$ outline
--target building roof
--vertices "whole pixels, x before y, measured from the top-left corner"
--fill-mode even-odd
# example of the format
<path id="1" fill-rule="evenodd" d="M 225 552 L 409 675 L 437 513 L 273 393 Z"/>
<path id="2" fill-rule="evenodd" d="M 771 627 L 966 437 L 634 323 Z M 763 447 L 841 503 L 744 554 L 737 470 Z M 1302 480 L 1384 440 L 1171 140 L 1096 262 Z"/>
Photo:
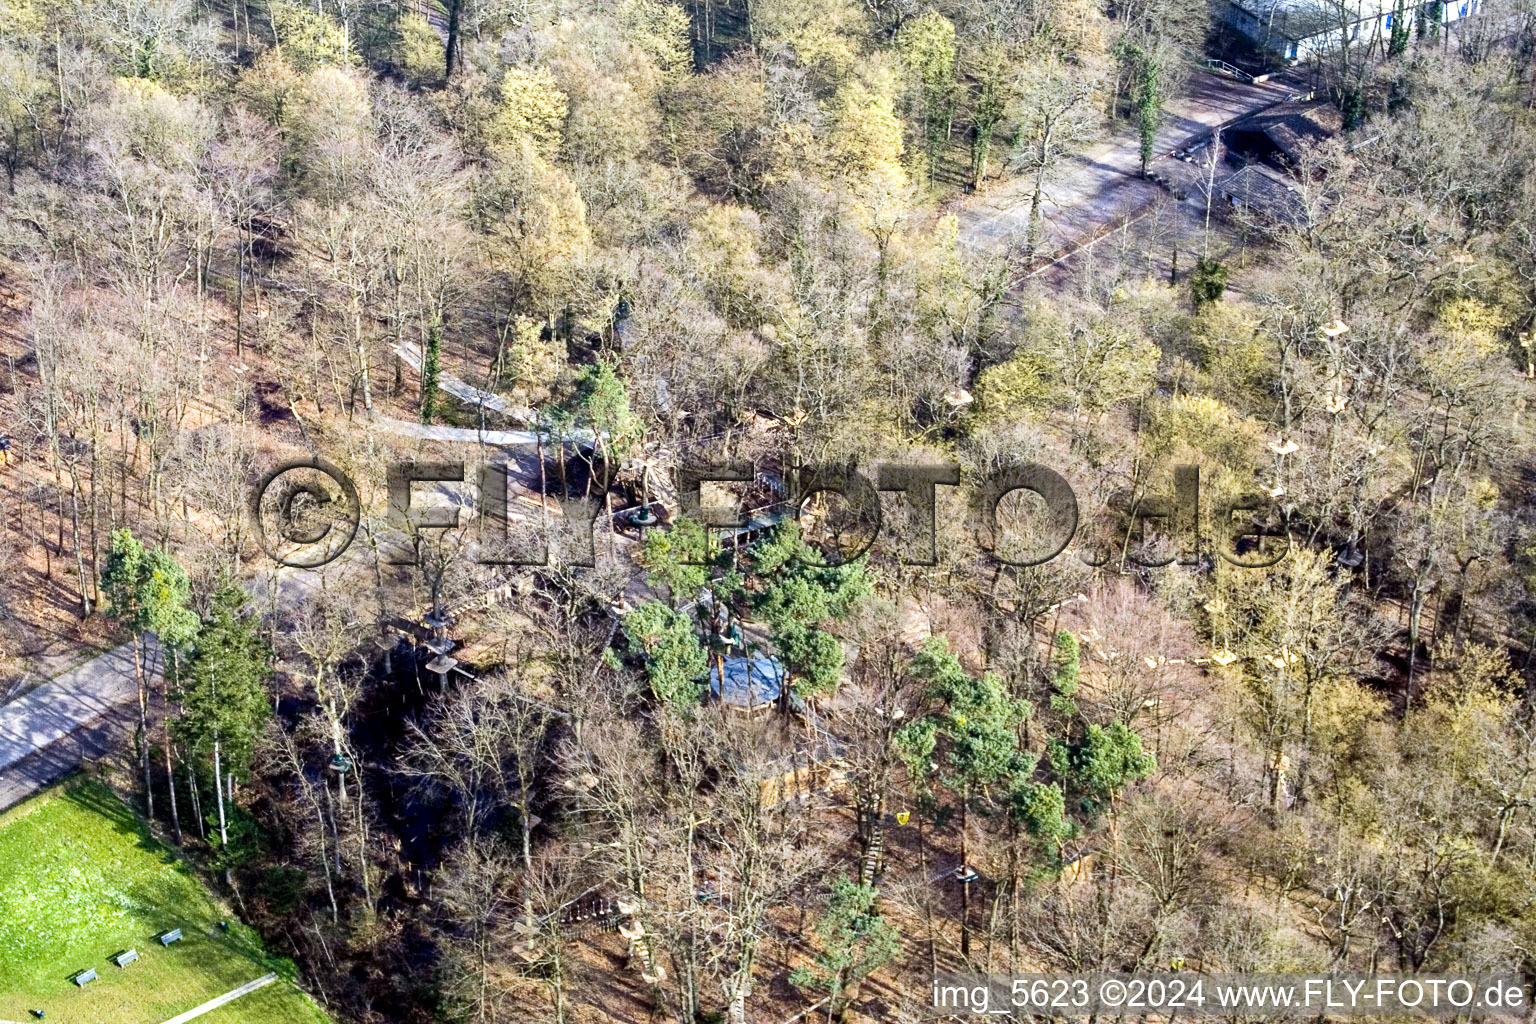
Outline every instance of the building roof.
<path id="1" fill-rule="evenodd" d="M 1267 136 L 1281 153 L 1294 165 L 1301 164 L 1303 146 L 1320 142 L 1338 133 L 1342 128 L 1342 117 L 1337 107 L 1327 100 L 1308 100 L 1277 104 L 1233 124 L 1229 130 L 1234 133 L 1249 132 L 1260 132 Z"/>
<path id="2" fill-rule="evenodd" d="M 1231 202 L 1250 210 L 1263 219 L 1292 226 L 1304 225 L 1308 219 L 1305 206 L 1298 192 L 1278 175 L 1256 165 L 1248 165 L 1215 185 L 1217 193 Z"/>
<path id="3" fill-rule="evenodd" d="M 1305 39 L 1331 29 L 1337 31 L 1340 26 L 1378 18 L 1395 10 L 1396 0 L 1229 0 L 1232 5 L 1246 12 L 1268 29 L 1268 34 L 1296 40 Z"/>

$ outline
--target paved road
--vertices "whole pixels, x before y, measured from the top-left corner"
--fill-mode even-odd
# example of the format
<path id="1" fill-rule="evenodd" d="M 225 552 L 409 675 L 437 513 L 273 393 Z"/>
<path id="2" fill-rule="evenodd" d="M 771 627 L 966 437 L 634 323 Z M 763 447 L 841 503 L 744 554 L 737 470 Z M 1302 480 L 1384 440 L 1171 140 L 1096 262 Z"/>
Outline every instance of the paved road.
<path id="1" fill-rule="evenodd" d="M 1064 168 L 1047 187 L 1038 252 L 1050 253 L 1086 238 L 1153 201 L 1161 192 L 1159 185 L 1140 177 L 1140 140 L 1137 132 L 1125 131 L 1065 160 Z M 1168 154 L 1210 134 L 1214 128 L 1283 101 L 1304 88 L 1298 79 L 1282 76 L 1261 84 L 1249 84 L 1197 70 L 1188 84 L 1187 94 L 1169 102 L 1155 143 L 1160 162 L 1173 160 Z M 962 242 L 974 248 L 997 248 L 1012 240 L 1023 241 L 1028 235 L 1031 182 L 1021 177 L 1003 183 L 996 191 L 967 200 L 956 208 Z"/>
<path id="2" fill-rule="evenodd" d="M 9 807 L 75 770 L 85 758 L 102 756 L 110 750 L 121 729 L 126 709 L 137 703 L 137 693 L 131 645 L 122 645 L 40 686 L 11 703 L 0 706 L 0 808 Z M 144 653 L 150 680 L 158 678 L 158 646 L 150 636 Z"/>
<path id="3" fill-rule="evenodd" d="M 87 760 L 107 757 L 130 742 L 137 722 L 137 710 L 132 699 L 94 723 L 75 730 L 72 734 L 28 755 L 0 772 L 0 812 L 8 809 L 72 774 Z"/>
<path id="4" fill-rule="evenodd" d="M 480 444 L 495 446 L 513 446 L 532 447 L 538 443 L 538 436 L 531 431 L 487 430 L 431 425 L 379 417 L 374 422 L 380 430 L 398 435 L 431 440 Z"/>
<path id="5" fill-rule="evenodd" d="M 110 715 L 126 703 L 137 702 L 137 693 L 131 645 L 123 644 L 34 689 L 15 701 L 0 707 L 0 773 L 10 768 L 35 752 Z M 151 636 L 145 647 L 145 663 L 152 679 L 158 676 L 158 645 Z"/>
<path id="6" fill-rule="evenodd" d="M 440 372 L 438 384 L 441 389 L 468 405 L 482 407 L 487 410 L 526 421 L 532 418 L 532 410 L 516 406 L 504 397 L 475 387 L 452 374 Z M 394 353 L 419 373 L 422 363 L 422 354 L 419 345 L 413 342 L 404 342 L 395 349 Z"/>
<path id="7" fill-rule="evenodd" d="M 274 973 L 270 973 L 164 1022 L 164 1024 L 184 1024 L 276 981 L 278 976 Z"/>
<path id="8" fill-rule="evenodd" d="M 431 425 L 378 417 L 373 421 L 379 429 L 400 435 L 431 440 L 480 444 L 495 446 L 532 446 L 538 444 L 538 436 L 534 431 L 514 430 L 488 430 Z M 438 376 L 440 389 L 468 405 L 500 414 L 518 422 L 531 422 L 535 415 L 532 410 L 514 404 L 503 396 L 477 388 L 451 373 L 443 372 Z M 422 362 L 421 350 L 415 342 L 405 342 L 396 347 L 395 354 L 419 373 Z M 567 441 L 590 441 L 592 434 L 590 430 L 572 429 L 567 432 Z M 545 431 L 546 443 L 550 435 Z"/>

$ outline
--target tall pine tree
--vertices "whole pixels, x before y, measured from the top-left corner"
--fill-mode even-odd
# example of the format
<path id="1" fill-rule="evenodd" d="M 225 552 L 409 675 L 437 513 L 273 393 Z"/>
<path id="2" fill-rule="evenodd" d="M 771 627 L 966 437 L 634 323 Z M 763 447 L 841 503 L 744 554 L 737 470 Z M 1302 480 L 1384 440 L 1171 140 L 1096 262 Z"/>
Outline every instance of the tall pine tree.
<path id="1" fill-rule="evenodd" d="M 271 671 L 271 651 L 257 631 L 257 621 L 240 614 L 247 595 L 232 581 L 221 587 L 214 597 L 212 613 L 197 635 L 195 649 L 182 674 L 184 712 L 177 731 L 194 757 L 209 758 L 217 800 L 221 847 L 228 867 L 228 819 L 224 803 L 230 788 L 225 780 L 247 774 L 257 739 L 272 713 L 266 683 Z"/>
<path id="2" fill-rule="evenodd" d="M 434 313 L 429 325 L 423 355 L 420 390 L 420 421 L 424 424 L 430 424 L 436 415 L 440 375 L 441 353 L 441 319 Z"/>

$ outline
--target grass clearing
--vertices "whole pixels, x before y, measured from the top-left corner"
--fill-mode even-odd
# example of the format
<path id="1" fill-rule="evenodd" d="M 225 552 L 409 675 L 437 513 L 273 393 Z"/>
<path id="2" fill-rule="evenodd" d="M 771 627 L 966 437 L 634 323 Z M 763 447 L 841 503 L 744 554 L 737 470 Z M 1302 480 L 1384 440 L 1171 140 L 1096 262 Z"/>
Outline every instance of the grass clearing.
<path id="1" fill-rule="evenodd" d="M 33 1007 L 46 1011 L 48 1021 L 66 1024 L 157 1024 L 271 971 L 259 938 L 225 909 L 175 853 L 152 836 L 142 820 L 100 783 L 86 782 L 50 791 L 0 816 L 0 1020 L 28 1021 Z M 211 1024 L 326 1024 L 327 1018 L 299 991 L 280 981 L 201 1018 Z M 173 927 L 183 930 L 184 940 L 163 949 L 154 936 Z M 120 970 L 111 960 L 113 954 L 136 948 L 142 959 Z M 69 979 L 85 968 L 95 968 L 100 979 L 79 990 Z M 217 926 L 228 919 L 227 933 Z"/>

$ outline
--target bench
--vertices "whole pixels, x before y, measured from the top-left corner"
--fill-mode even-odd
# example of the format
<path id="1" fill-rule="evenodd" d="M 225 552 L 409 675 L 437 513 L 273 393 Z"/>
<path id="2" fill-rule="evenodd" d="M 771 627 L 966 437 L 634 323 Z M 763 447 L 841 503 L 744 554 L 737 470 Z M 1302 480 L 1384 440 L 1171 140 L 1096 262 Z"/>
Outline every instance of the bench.
<path id="1" fill-rule="evenodd" d="M 76 986 L 82 988 L 88 983 L 97 980 L 98 976 L 96 970 L 89 968 L 79 972 L 75 975 L 71 979 Z"/>
<path id="2" fill-rule="evenodd" d="M 127 965 L 140 959 L 140 956 L 135 949 L 130 949 L 116 955 L 112 958 L 115 964 L 120 968 L 126 967 Z"/>
<path id="3" fill-rule="evenodd" d="M 157 937 L 162 946 L 168 946 L 175 942 L 181 941 L 183 937 L 181 929 L 174 929 L 161 934 Z"/>

